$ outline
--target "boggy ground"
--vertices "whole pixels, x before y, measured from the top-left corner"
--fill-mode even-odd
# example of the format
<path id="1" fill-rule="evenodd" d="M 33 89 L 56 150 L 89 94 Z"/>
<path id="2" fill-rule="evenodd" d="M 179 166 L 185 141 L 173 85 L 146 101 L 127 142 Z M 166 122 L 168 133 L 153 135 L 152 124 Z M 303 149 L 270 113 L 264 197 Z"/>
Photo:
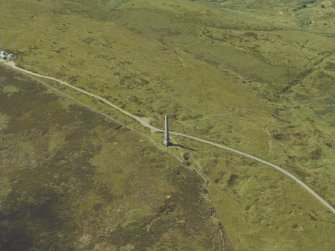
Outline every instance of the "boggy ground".
<path id="1" fill-rule="evenodd" d="M 282 166 L 299 177 L 334 206 L 335 202 L 335 142 L 334 137 L 335 85 L 335 39 L 334 3 L 330 1 L 299 0 L 293 1 L 190 1 L 186 0 L 74 1 L 51 1 L 0 0 L 1 46 L 14 53 L 18 65 L 36 72 L 56 77 L 104 97 L 138 116 L 147 117 L 155 126 L 162 126 L 162 115 L 167 113 L 171 115 L 173 129 L 230 146 L 261 157 Z M 186 153 L 191 166 L 203 171 L 211 180 L 211 194 L 220 209 L 219 216 L 224 222 L 237 250 L 332 250 L 335 245 L 332 237 L 335 233 L 334 217 L 316 201 L 279 174 L 265 171 L 261 166 L 240 158 L 231 160 L 225 153 L 206 147 L 195 145 L 195 151 L 171 148 L 173 152 L 181 156 Z M 192 143 L 174 138 L 174 142 L 190 148 Z"/>
<path id="2" fill-rule="evenodd" d="M 202 180 L 193 172 L 188 170 L 167 153 L 161 152 L 148 141 L 135 133 L 62 97 L 56 96 L 39 83 L 21 75 L 16 74 L 6 68 L 0 67 L 0 212 L 0 250 L 12 251 L 37 250 L 210 250 L 221 250 L 224 244 L 223 227 L 215 217 L 215 210 L 208 202 Z"/>

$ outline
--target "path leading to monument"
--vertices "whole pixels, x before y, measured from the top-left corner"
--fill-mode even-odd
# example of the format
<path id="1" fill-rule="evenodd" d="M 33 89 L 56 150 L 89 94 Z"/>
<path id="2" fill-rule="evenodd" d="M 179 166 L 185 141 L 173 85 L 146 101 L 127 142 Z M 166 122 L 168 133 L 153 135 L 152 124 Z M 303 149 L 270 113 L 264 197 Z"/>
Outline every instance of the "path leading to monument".
<path id="1" fill-rule="evenodd" d="M 334 214 L 335 214 L 335 208 L 332 206 L 312 189 L 297 177 L 283 168 L 253 155 L 231 148 L 227 146 L 210 141 L 206 140 L 193 136 L 187 134 L 176 132 L 171 131 L 170 134 L 173 135 L 190 139 L 199 142 L 223 149 L 236 154 L 253 160 L 263 164 L 271 167 L 285 175 L 293 180 L 318 200 Z M 60 80 L 56 78 L 47 76 L 32 72 L 16 66 L 14 62 L 8 62 L 0 61 L 10 67 L 20 72 L 33 76 L 51 80 L 58 82 L 60 84 L 101 101 L 102 102 L 125 115 L 130 117 L 137 121 L 146 128 L 148 128 L 154 132 L 163 132 L 163 130 L 155 127 L 151 125 L 146 119 L 139 117 L 121 108 L 102 97 L 72 85 L 64 81 Z"/>

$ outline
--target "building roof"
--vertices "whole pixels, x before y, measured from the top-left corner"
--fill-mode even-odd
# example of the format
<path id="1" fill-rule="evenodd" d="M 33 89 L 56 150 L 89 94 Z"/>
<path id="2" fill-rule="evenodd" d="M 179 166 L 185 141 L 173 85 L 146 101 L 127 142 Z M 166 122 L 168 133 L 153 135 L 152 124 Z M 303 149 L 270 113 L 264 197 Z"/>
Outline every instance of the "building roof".
<path id="1" fill-rule="evenodd" d="M 4 51 L 0 51 L 0 59 L 10 59 L 14 56 L 13 55 Z"/>

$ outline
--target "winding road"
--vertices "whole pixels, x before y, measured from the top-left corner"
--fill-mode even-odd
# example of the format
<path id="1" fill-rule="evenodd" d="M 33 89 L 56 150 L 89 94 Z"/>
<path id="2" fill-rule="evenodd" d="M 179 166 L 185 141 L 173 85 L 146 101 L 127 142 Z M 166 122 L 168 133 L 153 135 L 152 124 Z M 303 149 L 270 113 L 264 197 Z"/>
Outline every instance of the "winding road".
<path id="1" fill-rule="evenodd" d="M 227 146 L 210 141 L 186 134 L 172 131 L 170 134 L 173 135 L 186 138 L 209 145 L 220 148 L 225 150 L 236 154 L 253 160 L 268 166 L 280 172 L 293 180 L 313 196 L 334 214 L 335 214 L 335 208 L 319 195 L 311 188 L 302 181 L 297 177 L 283 168 L 277 165 L 255 156 L 235 149 L 231 148 Z M 146 119 L 139 117 L 121 108 L 102 97 L 72 85 L 64 81 L 60 80 L 56 78 L 43 75 L 26 70 L 15 65 L 15 63 L 11 61 L 0 61 L 2 63 L 8 66 L 17 71 L 33 76 L 51 80 L 55 81 L 62 85 L 63 85 L 88 96 L 96 99 L 117 110 L 127 116 L 132 118 L 141 124 L 143 127 L 148 128 L 154 132 L 163 132 L 163 130 L 155 127 L 151 125 Z"/>

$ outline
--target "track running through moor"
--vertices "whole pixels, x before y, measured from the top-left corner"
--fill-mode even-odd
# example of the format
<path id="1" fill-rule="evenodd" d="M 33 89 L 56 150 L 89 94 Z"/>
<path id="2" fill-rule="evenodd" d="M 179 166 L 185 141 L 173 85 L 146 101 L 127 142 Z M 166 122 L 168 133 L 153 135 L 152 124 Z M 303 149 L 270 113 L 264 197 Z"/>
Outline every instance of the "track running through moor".
<path id="1" fill-rule="evenodd" d="M 186 138 L 222 149 L 253 160 L 268 166 L 280 172 L 286 176 L 290 178 L 303 188 L 320 202 L 334 214 L 335 214 L 335 208 L 331 205 L 311 188 L 301 180 L 297 177 L 288 171 L 281 167 L 275 164 L 269 162 L 256 156 L 234 149 L 227 146 L 193 136 L 187 134 L 171 131 L 170 134 L 173 135 Z M 88 96 L 98 100 L 102 102 L 127 116 L 132 118 L 141 124 L 142 126 L 151 130 L 154 132 L 163 132 L 163 130 L 155 127 L 151 125 L 148 121 L 125 110 L 112 103 L 106 99 L 98 95 L 92 93 L 63 81 L 56 78 L 47 76 L 32 72 L 28 70 L 19 67 L 15 65 L 13 61 L 7 62 L 2 62 L 13 69 L 26 74 L 33 76 L 51 80 L 63 85 Z"/>

